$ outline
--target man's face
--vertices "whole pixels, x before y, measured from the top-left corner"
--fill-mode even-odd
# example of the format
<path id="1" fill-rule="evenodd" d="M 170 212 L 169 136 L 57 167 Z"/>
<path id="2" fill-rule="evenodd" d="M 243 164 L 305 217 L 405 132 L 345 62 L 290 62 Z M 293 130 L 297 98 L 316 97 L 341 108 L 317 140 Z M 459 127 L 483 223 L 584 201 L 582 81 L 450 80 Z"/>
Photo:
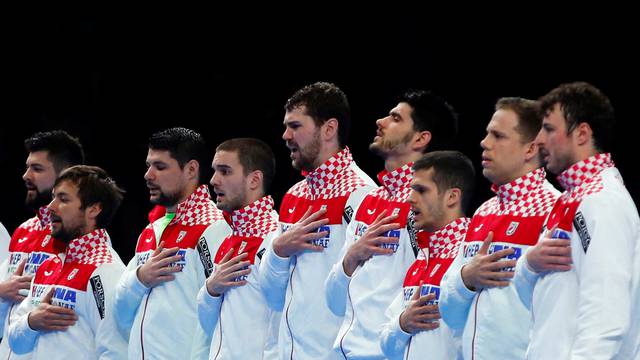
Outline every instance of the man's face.
<path id="1" fill-rule="evenodd" d="M 495 112 L 486 129 L 487 134 L 480 144 L 483 150 L 482 155 L 482 159 L 483 175 L 494 184 L 498 185 L 502 185 L 512 181 L 521 176 L 526 164 L 526 155 L 531 143 L 523 143 L 522 136 L 516 129 L 518 122 L 518 118 L 516 113 L 510 110 L 500 109 Z"/>
<path id="2" fill-rule="evenodd" d="M 416 133 L 413 128 L 414 124 L 411 115 L 413 110 L 408 103 L 401 102 L 389 112 L 389 115 L 376 121 L 377 129 L 376 136 L 368 148 L 384 158 L 390 155 L 395 154 L 400 154 L 406 151 L 413 137 Z"/>
<path id="3" fill-rule="evenodd" d="M 536 139 L 543 157 L 547 169 L 554 174 L 559 174 L 571 166 L 575 161 L 575 156 L 573 152 L 573 148 L 574 142 L 572 137 L 573 133 L 567 134 L 567 127 L 565 118 L 559 104 L 556 104 L 552 110 L 544 117 L 542 127 Z"/>
<path id="4" fill-rule="evenodd" d="M 51 202 L 51 194 L 53 185 L 57 176 L 53 162 L 48 159 L 48 150 L 30 152 L 26 161 L 26 170 L 22 177 L 25 182 L 27 191 L 25 203 L 28 207 L 34 210 Z"/>
<path id="5" fill-rule="evenodd" d="M 81 200 L 78 194 L 78 187 L 69 181 L 62 181 L 53 191 L 53 199 L 47 207 L 51 210 L 52 228 L 51 235 L 55 238 L 63 241 L 68 242 L 84 234 L 87 228 L 86 210 L 81 210 Z"/>
<path id="6" fill-rule="evenodd" d="M 185 173 L 185 169 L 181 169 L 177 160 L 170 156 L 170 152 L 166 150 L 157 150 L 149 149 L 146 164 L 148 168 L 144 176 L 148 188 L 150 192 L 150 202 L 153 204 L 169 207 L 175 206 L 183 196 L 187 188 L 187 177 Z"/>
<path id="7" fill-rule="evenodd" d="M 237 151 L 219 151 L 215 153 L 212 165 L 214 172 L 210 182 L 216 195 L 216 203 L 218 208 L 229 213 L 246 206 L 247 183 L 247 179 L 244 174 L 243 168 L 239 161 Z"/>
<path id="8" fill-rule="evenodd" d="M 309 171 L 313 171 L 319 166 L 318 161 L 321 148 L 320 127 L 316 127 L 313 118 L 307 115 L 305 106 L 300 106 L 295 108 L 291 112 L 286 112 L 284 120 L 285 130 L 282 136 L 291 152 L 292 165 L 295 169 Z"/>
<path id="9" fill-rule="evenodd" d="M 435 231 L 444 218 L 446 205 L 444 196 L 445 192 L 440 193 L 436 184 L 433 180 L 434 168 L 424 170 L 420 170 L 416 171 L 410 185 L 411 190 L 408 201 L 414 214 L 415 227 L 422 230 Z"/>

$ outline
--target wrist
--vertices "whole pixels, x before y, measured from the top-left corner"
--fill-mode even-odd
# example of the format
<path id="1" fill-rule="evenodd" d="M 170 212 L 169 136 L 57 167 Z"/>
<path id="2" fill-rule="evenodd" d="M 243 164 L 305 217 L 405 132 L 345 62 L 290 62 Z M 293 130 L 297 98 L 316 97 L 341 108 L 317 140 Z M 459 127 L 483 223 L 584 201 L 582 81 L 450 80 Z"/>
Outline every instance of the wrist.
<path id="1" fill-rule="evenodd" d="M 351 277 L 355 271 L 356 267 L 357 269 L 358 262 L 356 261 L 351 257 L 347 255 L 343 260 L 342 264 L 345 275 L 349 277 Z"/>
<path id="2" fill-rule="evenodd" d="M 273 250 L 276 256 L 283 258 L 288 258 L 290 255 L 286 253 L 283 246 L 281 246 L 279 242 L 274 242 L 273 246 Z"/>
<path id="3" fill-rule="evenodd" d="M 469 270 L 466 265 L 462 267 L 461 272 L 461 278 L 463 283 L 466 288 L 472 291 L 476 291 L 476 287 L 473 285 L 469 279 Z"/>

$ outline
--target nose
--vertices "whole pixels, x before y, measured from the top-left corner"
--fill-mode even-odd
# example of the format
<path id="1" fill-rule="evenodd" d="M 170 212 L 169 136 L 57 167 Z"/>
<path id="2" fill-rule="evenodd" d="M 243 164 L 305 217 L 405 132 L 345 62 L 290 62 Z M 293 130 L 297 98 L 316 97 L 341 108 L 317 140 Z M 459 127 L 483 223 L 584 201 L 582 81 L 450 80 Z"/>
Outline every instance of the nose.
<path id="1" fill-rule="evenodd" d="M 546 138 L 546 136 L 544 133 L 544 129 L 541 129 L 538 133 L 534 141 L 535 141 L 536 144 L 541 147 L 543 146 Z"/>
<path id="2" fill-rule="evenodd" d="M 286 127 L 284 133 L 283 131 L 282 139 L 286 141 L 292 139 L 292 130 L 288 127 Z"/>
<path id="3" fill-rule="evenodd" d="M 378 128 L 383 128 L 385 124 L 385 120 L 390 117 L 385 117 L 381 118 L 377 120 L 376 119 L 376 124 Z"/>
<path id="4" fill-rule="evenodd" d="M 47 208 L 55 214 L 57 210 L 58 206 L 58 203 L 56 197 L 54 196 L 52 200 L 47 206 Z"/>
<path id="5" fill-rule="evenodd" d="M 415 198 L 417 194 L 416 195 L 416 191 L 412 189 L 408 197 L 408 203 L 412 206 L 414 206 L 416 202 Z"/>
<path id="6" fill-rule="evenodd" d="M 487 134 L 480 143 L 480 145 L 482 149 L 487 150 L 489 147 L 489 135 Z"/>
<path id="7" fill-rule="evenodd" d="M 25 171 L 22 177 L 23 180 L 26 181 L 29 179 L 31 175 L 31 170 L 29 166 Z"/>
<path id="8" fill-rule="evenodd" d="M 218 172 L 214 171 L 214 172 L 210 180 L 210 185 L 215 186 L 219 185 L 219 177 Z"/>
<path id="9" fill-rule="evenodd" d="M 144 178 L 144 179 L 148 181 L 153 179 L 154 177 L 153 167 L 149 167 L 145 173 Z"/>

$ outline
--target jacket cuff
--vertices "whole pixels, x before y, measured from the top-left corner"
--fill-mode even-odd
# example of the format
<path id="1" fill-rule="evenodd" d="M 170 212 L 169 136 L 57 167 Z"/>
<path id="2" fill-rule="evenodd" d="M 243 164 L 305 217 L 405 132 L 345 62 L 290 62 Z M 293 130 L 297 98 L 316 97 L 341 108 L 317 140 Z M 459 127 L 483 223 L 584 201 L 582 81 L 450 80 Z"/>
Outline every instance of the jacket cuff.
<path id="1" fill-rule="evenodd" d="M 462 278 L 462 268 L 457 272 L 455 276 L 454 284 L 456 292 L 458 292 L 461 297 L 470 300 L 476 295 L 476 292 L 467 288 Z"/>

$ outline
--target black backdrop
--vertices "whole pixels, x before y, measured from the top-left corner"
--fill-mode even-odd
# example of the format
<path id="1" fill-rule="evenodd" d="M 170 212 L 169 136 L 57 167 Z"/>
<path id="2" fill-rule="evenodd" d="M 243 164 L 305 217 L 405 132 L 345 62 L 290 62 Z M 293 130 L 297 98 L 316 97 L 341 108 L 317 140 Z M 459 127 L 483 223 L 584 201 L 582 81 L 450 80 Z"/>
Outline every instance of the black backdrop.
<path id="1" fill-rule="evenodd" d="M 598 22 L 567 24 L 553 29 L 541 19 L 523 23 L 518 17 L 489 29 L 484 26 L 496 18 L 442 25 L 432 24 L 433 17 L 404 19 L 390 13 L 375 20 L 343 15 L 326 15 L 269 18 L 256 15 L 220 22 L 224 15 L 194 14 L 187 15 L 143 16 L 71 16 L 33 15 L 8 19 L 3 82 L 6 94 L 0 124 L 0 159 L 2 198 L 0 219 L 10 231 L 30 215 L 23 208 L 24 187 L 21 177 L 26 156 L 22 143 L 32 132 L 62 128 L 79 137 L 85 146 L 88 162 L 105 168 L 127 191 L 126 199 L 110 230 L 114 245 L 126 262 L 131 256 L 137 235 L 146 224 L 146 214 L 150 207 L 144 182 L 146 142 L 151 133 L 172 126 L 186 126 L 202 133 L 212 151 L 224 139 L 241 136 L 259 137 L 270 144 L 277 155 L 277 176 L 272 191 L 277 204 L 287 188 L 300 178 L 292 168 L 281 137 L 284 101 L 299 87 L 318 80 L 334 82 L 346 92 L 351 104 L 353 122 L 350 147 L 361 167 L 373 177 L 382 167 L 382 161 L 366 149 L 375 132 L 374 121 L 395 105 L 394 96 L 408 87 L 431 89 L 445 97 L 460 113 L 461 129 L 459 146 L 479 167 L 480 143 L 495 102 L 501 96 L 538 97 L 562 82 L 581 80 L 595 84 L 610 97 L 617 111 L 618 125 L 614 157 L 636 202 L 640 194 L 636 166 L 635 106 L 638 56 L 633 51 L 633 23 L 618 18 L 603 31 Z M 478 190 L 474 200 L 474 207 L 491 196 L 487 181 L 478 175 Z"/>

